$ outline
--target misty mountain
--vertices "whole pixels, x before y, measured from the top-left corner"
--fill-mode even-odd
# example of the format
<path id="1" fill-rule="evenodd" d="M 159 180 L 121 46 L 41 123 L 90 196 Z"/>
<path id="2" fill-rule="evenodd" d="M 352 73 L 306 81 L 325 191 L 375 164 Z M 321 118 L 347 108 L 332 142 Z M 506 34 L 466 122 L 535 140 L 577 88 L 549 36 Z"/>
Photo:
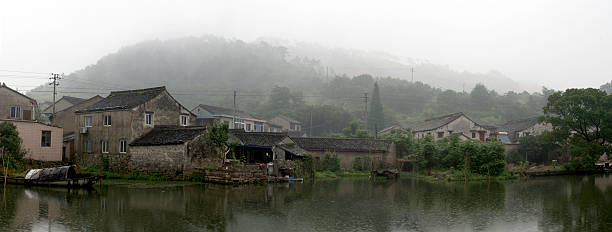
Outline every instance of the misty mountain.
<path id="1" fill-rule="evenodd" d="M 470 91 L 476 83 L 483 83 L 490 89 L 502 92 L 520 89 L 519 84 L 496 72 L 482 74 L 454 71 L 445 66 L 400 59 L 389 54 L 342 49 L 332 49 L 312 44 L 298 43 L 279 47 L 280 42 L 261 40 L 249 43 L 212 36 L 190 37 L 164 41 L 154 40 L 123 47 L 116 52 L 103 57 L 97 62 L 67 76 L 61 82 L 58 98 L 64 95 L 86 97 L 98 94 L 104 96 L 113 90 L 131 89 L 165 85 L 170 89 L 174 96 L 190 107 L 203 103 L 232 106 L 232 92 L 237 89 L 242 96 L 251 95 L 238 103 L 242 108 L 255 109 L 274 86 L 286 86 L 293 90 L 316 94 L 320 93 L 323 86 L 335 76 L 354 76 L 365 73 L 378 77 L 410 78 L 410 68 L 414 67 L 415 80 L 438 88 Z M 43 85 L 27 93 L 42 102 L 51 100 L 50 87 Z"/>
<path id="2" fill-rule="evenodd" d="M 278 39 L 263 38 L 259 40 L 276 45 L 286 47 L 291 57 L 307 57 L 318 60 L 320 64 L 326 68 L 324 75 L 326 74 L 330 76 L 347 74 L 349 76 L 355 76 L 366 73 L 378 77 L 393 77 L 408 80 L 420 81 L 431 86 L 444 89 L 450 89 L 458 91 L 471 90 L 476 84 L 481 83 L 485 85 L 489 88 L 501 93 L 512 91 L 519 92 L 525 91 L 532 92 L 536 92 L 541 90 L 541 86 L 537 86 L 525 83 L 519 83 L 509 78 L 497 71 L 491 71 L 487 73 L 475 73 L 463 71 L 457 71 L 452 69 L 447 65 L 440 65 L 408 58 L 401 58 L 390 54 L 379 52 L 372 52 L 339 48 L 329 48 L 317 44 L 298 42 L 300 43 L 292 43 Z"/>

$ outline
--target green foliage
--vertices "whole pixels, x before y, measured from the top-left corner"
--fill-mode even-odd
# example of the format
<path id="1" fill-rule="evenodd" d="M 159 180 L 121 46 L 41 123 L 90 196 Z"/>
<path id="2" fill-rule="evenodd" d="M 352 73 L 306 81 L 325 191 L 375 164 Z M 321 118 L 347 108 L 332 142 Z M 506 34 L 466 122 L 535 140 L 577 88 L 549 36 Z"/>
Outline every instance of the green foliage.
<path id="1" fill-rule="evenodd" d="M 383 136 L 383 139 L 390 139 L 394 141 L 396 147 L 396 151 L 399 157 L 404 158 L 411 158 L 418 152 L 416 151 L 417 147 L 415 141 L 411 132 L 404 133 L 399 131 L 395 131 L 395 132 Z"/>
<path id="2" fill-rule="evenodd" d="M 360 171 L 368 171 L 372 170 L 373 167 L 371 158 L 367 156 L 362 156 L 364 157 L 356 157 L 354 162 L 353 165 L 353 170 Z"/>
<path id="3" fill-rule="evenodd" d="M 228 146 L 228 138 L 229 126 L 225 123 L 219 123 L 212 126 L 208 127 L 208 138 L 207 142 L 210 146 L 214 146 L 220 148 L 224 148 Z"/>
<path id="4" fill-rule="evenodd" d="M 377 132 L 374 130 L 380 130 L 384 128 L 385 124 L 385 118 L 383 110 L 383 106 L 382 101 L 380 95 L 380 90 L 378 85 L 375 81 L 374 86 L 372 92 L 372 97 L 370 103 L 368 116 L 368 120 L 369 130 L 375 133 Z"/>
<path id="5" fill-rule="evenodd" d="M 296 161 L 296 166 L 294 175 L 296 176 L 294 177 L 305 178 L 310 178 L 314 177 L 315 173 L 315 164 L 313 156 L 309 154 L 305 154 L 303 158 L 299 160 Z"/>
<path id="6" fill-rule="evenodd" d="M 484 142 L 469 140 L 461 141 L 457 134 L 453 136 L 436 141 L 430 136 L 417 140 L 418 152 L 416 156 L 420 167 L 424 169 L 429 175 L 433 169 L 440 169 L 463 170 L 464 175 L 468 172 L 481 175 L 494 176 L 500 175 L 504 171 L 505 165 L 505 151 L 503 145 L 498 142 Z"/>
<path id="7" fill-rule="evenodd" d="M 24 153 L 21 148 L 21 143 L 22 141 L 16 128 L 16 126 L 9 122 L 2 122 L 0 125 L 0 148 L 2 152 L 0 154 L 4 165 L 6 165 L 10 168 L 18 168 L 18 163 L 23 157 Z"/>
<path id="8" fill-rule="evenodd" d="M 206 177 L 205 173 L 199 172 L 194 172 L 196 173 L 192 173 L 189 177 L 190 182 L 191 181 L 200 182 L 204 182 L 206 181 Z"/>
<path id="9" fill-rule="evenodd" d="M 559 162 L 564 162 L 568 161 L 569 157 L 566 157 L 563 147 L 554 141 L 554 134 L 550 132 L 544 132 L 543 134 L 535 136 L 525 136 L 520 138 L 518 148 L 510 151 L 507 155 L 507 162 L 517 164 L 526 161 L 537 164 L 548 164 L 555 160 Z"/>
<path id="10" fill-rule="evenodd" d="M 548 102 L 544 108 L 545 115 L 544 120 L 552 124 L 557 142 L 561 144 L 568 144 L 570 147 L 570 152 L 575 159 L 580 161 L 582 164 L 573 166 L 588 169 L 594 168 L 594 164 L 603 153 L 610 150 L 610 143 L 612 140 L 612 96 L 608 95 L 604 91 L 591 88 L 586 89 L 568 89 L 564 92 L 557 92 L 553 94 L 548 98 Z"/>
<path id="11" fill-rule="evenodd" d="M 334 137 L 355 138 L 371 138 L 371 137 L 368 131 L 360 128 L 359 122 L 355 121 L 352 121 L 347 128 L 344 128 L 342 134 L 333 134 L 330 136 Z"/>
<path id="12" fill-rule="evenodd" d="M 332 152 L 325 152 L 323 160 L 322 159 L 320 170 L 324 171 L 328 171 L 335 172 L 340 170 L 340 161 L 336 153 Z"/>
<path id="13" fill-rule="evenodd" d="M 600 86 L 600 90 L 605 91 L 608 95 L 612 94 L 612 81 L 609 82 L 604 84 Z"/>

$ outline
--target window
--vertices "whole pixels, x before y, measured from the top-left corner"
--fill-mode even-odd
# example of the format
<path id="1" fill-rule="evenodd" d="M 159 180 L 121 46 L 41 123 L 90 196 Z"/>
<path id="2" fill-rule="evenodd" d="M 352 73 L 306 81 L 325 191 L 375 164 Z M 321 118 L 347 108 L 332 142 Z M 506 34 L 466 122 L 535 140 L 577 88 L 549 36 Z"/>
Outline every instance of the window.
<path id="1" fill-rule="evenodd" d="M 472 132 L 472 138 L 476 138 L 476 133 L 474 132 Z"/>
<path id="2" fill-rule="evenodd" d="M 101 143 L 101 152 L 104 153 L 108 153 L 108 142 L 106 140 L 102 140 Z"/>
<path id="3" fill-rule="evenodd" d="M 87 140 L 85 145 L 86 147 L 86 152 L 88 153 L 92 153 L 92 150 L 93 146 L 92 141 Z"/>
<path id="4" fill-rule="evenodd" d="M 152 113 L 145 113 L 145 124 L 148 125 L 152 125 Z"/>
<path id="5" fill-rule="evenodd" d="M 92 127 L 92 117 L 90 116 L 85 116 L 84 125 L 86 127 Z"/>
<path id="6" fill-rule="evenodd" d="M 246 131 L 250 131 L 251 129 L 251 124 L 246 124 Z"/>
<path id="7" fill-rule="evenodd" d="M 107 126 L 111 126 L 112 122 L 111 120 L 111 116 L 109 115 L 104 115 L 104 124 L 102 125 Z"/>
<path id="8" fill-rule="evenodd" d="M 262 122 L 255 122 L 254 125 L 254 131 L 259 132 L 264 132 L 264 123 Z"/>
<path id="9" fill-rule="evenodd" d="M 121 140 L 120 141 L 120 151 L 118 152 L 122 153 L 126 153 L 127 149 L 126 145 L 126 141 L 123 139 Z"/>
<path id="10" fill-rule="evenodd" d="M 444 136 L 444 132 L 437 132 L 437 136 L 438 138 L 442 138 Z"/>
<path id="11" fill-rule="evenodd" d="M 244 129 L 245 127 L 244 119 L 236 118 L 234 122 L 234 128 L 232 129 Z"/>
<path id="12" fill-rule="evenodd" d="M 10 114 L 11 118 L 21 118 L 21 110 L 19 106 L 13 106 L 12 108 L 11 106 L 10 112 L 11 110 Z"/>
<path id="13" fill-rule="evenodd" d="M 181 125 L 183 126 L 187 126 L 188 122 L 188 116 L 186 115 L 181 115 L 180 117 Z"/>
<path id="14" fill-rule="evenodd" d="M 41 142 L 41 146 L 44 147 L 50 147 L 51 145 L 51 131 L 42 131 Z"/>

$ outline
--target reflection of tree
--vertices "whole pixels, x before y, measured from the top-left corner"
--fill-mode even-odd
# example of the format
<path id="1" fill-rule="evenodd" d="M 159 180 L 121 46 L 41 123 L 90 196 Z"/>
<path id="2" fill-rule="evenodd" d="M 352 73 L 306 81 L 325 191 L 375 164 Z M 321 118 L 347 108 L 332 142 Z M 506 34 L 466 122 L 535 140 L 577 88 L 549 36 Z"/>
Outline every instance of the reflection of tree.
<path id="1" fill-rule="evenodd" d="M 609 231 L 612 220 L 612 191 L 612 180 L 611 176 L 587 176 L 585 177 L 573 177 L 547 192 L 547 196 L 542 198 L 543 208 L 542 221 L 540 224 L 540 228 L 545 231 L 557 230 L 570 231 Z M 607 186 L 600 188 L 596 182 L 607 182 Z"/>
<path id="2" fill-rule="evenodd" d="M 12 221 L 16 214 L 16 198 L 19 191 L 15 188 L 7 187 L 2 190 L 2 202 L 0 202 L 0 230 L 7 230 L 10 226 Z"/>

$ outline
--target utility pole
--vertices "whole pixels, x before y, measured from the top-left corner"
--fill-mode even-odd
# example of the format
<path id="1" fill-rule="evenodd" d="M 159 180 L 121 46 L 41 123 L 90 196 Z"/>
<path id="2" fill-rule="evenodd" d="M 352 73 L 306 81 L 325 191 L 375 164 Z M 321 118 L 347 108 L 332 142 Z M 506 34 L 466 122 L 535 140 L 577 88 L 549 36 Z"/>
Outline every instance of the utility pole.
<path id="1" fill-rule="evenodd" d="M 311 106 L 310 115 L 310 122 L 309 133 L 309 137 L 312 137 L 312 108 Z"/>
<path id="2" fill-rule="evenodd" d="M 365 92 L 363 97 L 362 97 L 364 100 L 365 105 L 364 103 L 365 108 L 364 113 L 364 126 L 365 128 L 363 129 L 367 130 L 368 128 L 368 117 L 367 108 L 368 98 L 368 94 L 369 93 Z"/>
<path id="3" fill-rule="evenodd" d="M 236 106 L 236 100 L 237 92 L 235 89 L 233 92 L 233 106 L 234 110 L 233 117 L 233 124 L 232 128 L 237 129 L 235 128 L 236 126 L 236 115 L 237 111 Z"/>
<path id="4" fill-rule="evenodd" d="M 414 82 L 414 69 L 415 68 L 411 67 L 411 82 Z"/>
<path id="5" fill-rule="evenodd" d="M 48 85 L 53 85 L 53 110 L 51 119 L 53 119 L 55 115 L 56 111 L 55 104 L 56 106 L 56 96 L 57 92 L 56 91 L 56 87 L 59 85 L 58 80 L 62 79 L 63 75 L 63 73 L 61 78 L 60 75 L 60 74 L 51 73 L 52 77 L 48 78 L 51 80 L 53 80 L 53 82 Z"/>

